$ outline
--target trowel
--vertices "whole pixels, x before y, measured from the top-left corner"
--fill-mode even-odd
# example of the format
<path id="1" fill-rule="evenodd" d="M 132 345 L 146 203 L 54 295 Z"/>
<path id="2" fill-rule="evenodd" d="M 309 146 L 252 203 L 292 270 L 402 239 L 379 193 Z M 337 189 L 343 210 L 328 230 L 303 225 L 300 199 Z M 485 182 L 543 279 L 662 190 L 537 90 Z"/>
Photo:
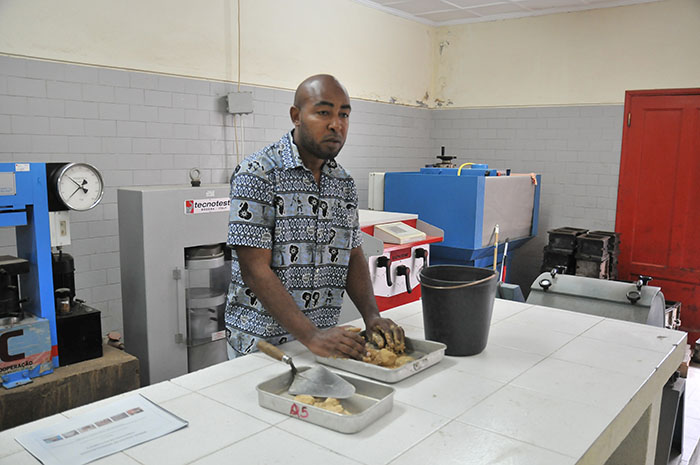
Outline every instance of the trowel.
<path id="1" fill-rule="evenodd" d="M 318 365 L 311 368 L 304 367 L 296 368 L 291 357 L 275 346 L 264 341 L 259 341 L 256 346 L 260 351 L 275 359 L 289 364 L 291 368 L 292 382 L 289 387 L 288 392 L 293 395 L 310 395 L 316 397 L 332 397 L 340 399 L 348 398 L 354 395 L 356 387 L 341 377 L 322 366 Z"/>

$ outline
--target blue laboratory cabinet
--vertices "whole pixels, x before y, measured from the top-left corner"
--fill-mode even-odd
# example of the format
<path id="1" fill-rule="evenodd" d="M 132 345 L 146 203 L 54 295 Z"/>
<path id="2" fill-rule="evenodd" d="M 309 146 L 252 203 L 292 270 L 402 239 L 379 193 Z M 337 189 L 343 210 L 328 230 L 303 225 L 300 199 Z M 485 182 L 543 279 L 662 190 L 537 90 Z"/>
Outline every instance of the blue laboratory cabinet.
<path id="1" fill-rule="evenodd" d="M 443 242 L 432 246 L 431 264 L 448 263 L 487 267 L 493 265 L 494 227 L 499 224 L 499 245 L 498 260 L 501 260 L 506 238 L 509 242 L 507 263 L 512 257 L 511 253 L 537 234 L 541 175 L 525 174 L 498 175 L 498 171 L 480 167 L 476 169 L 463 169 L 460 174 L 455 168 L 424 168 L 419 172 L 404 172 L 386 173 L 384 180 L 384 211 L 418 214 L 422 220 L 442 229 L 445 233 Z"/>

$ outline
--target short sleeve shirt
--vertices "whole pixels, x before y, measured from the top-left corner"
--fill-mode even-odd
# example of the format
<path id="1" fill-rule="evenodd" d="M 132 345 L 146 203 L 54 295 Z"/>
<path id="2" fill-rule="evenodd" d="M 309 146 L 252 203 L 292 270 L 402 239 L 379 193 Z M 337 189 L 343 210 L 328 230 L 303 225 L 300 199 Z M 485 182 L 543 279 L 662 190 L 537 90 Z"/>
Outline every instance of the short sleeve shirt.
<path id="1" fill-rule="evenodd" d="M 290 132 L 284 135 L 281 139 L 244 159 L 235 170 L 231 180 L 231 201 L 228 236 L 228 245 L 233 248 L 243 246 L 270 249 L 272 253 L 271 267 L 303 313 L 319 328 L 328 328 L 337 324 L 345 288 L 351 249 L 362 244 L 359 226 L 357 189 L 352 178 L 335 160 L 327 160 L 321 168 L 320 183 L 316 183 L 311 171 L 304 166 Z M 234 249 L 232 265 L 232 277 L 228 292 L 225 318 L 227 329 L 238 334 L 236 338 L 229 337 L 229 341 L 237 352 L 247 353 L 255 340 L 264 339 L 274 343 L 288 339 L 287 331 L 265 310 L 260 301 L 243 282 L 239 263 Z"/>

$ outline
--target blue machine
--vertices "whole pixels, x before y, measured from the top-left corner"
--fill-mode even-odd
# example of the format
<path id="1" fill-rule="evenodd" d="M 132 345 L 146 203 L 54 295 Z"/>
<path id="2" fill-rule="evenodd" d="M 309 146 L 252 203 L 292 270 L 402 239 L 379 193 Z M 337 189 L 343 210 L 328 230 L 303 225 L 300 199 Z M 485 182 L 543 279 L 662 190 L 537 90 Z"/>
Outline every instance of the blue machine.
<path id="1" fill-rule="evenodd" d="M 484 267 L 492 266 L 494 258 L 494 227 L 498 223 L 500 231 L 499 235 L 498 262 L 502 260 L 505 239 L 509 241 L 506 265 L 513 258 L 511 253 L 537 234 L 537 229 L 541 180 L 541 175 L 521 175 L 489 169 L 487 165 L 471 165 L 467 169 L 447 168 L 424 168 L 417 172 L 386 173 L 384 179 L 384 210 L 418 214 L 422 220 L 442 229 L 444 233 L 443 243 L 431 245 L 433 264 L 448 263 Z"/>
<path id="2" fill-rule="evenodd" d="M 18 257 L 27 261 L 29 265 L 29 271 L 18 276 L 23 301 L 21 311 L 32 314 L 37 318 L 6 318 L 4 324 L 0 324 L 0 353 L 6 359 L 17 362 L 14 370 L 7 360 L 0 360 L 5 372 L 2 376 L 3 383 L 8 387 L 29 382 L 29 378 L 51 373 L 54 367 L 59 367 L 52 268 L 52 260 L 47 188 L 46 164 L 42 163 L 0 163 L 0 227 L 15 227 Z M 36 344 L 21 338 L 43 339 L 39 332 L 50 333 L 50 342 L 45 338 L 50 356 L 48 363 L 29 363 L 31 356 L 36 354 L 29 353 Z M 37 323 L 20 335 L 21 327 L 35 321 Z M 35 349 L 45 354 L 45 348 Z M 25 360 L 20 359 L 19 353 L 25 356 Z"/>

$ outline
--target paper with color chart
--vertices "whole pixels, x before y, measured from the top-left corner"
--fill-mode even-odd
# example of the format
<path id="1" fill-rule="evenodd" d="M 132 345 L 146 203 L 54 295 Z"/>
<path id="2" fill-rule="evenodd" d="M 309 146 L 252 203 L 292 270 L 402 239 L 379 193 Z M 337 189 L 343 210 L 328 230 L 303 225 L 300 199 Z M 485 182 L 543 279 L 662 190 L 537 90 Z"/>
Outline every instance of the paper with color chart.
<path id="1" fill-rule="evenodd" d="M 60 465 L 64 464 L 81 465 L 165 435 L 185 427 L 188 423 L 155 404 L 141 395 L 134 394 L 117 400 L 105 406 L 49 427 L 26 433 L 15 438 L 23 447 L 45 465 Z"/>

